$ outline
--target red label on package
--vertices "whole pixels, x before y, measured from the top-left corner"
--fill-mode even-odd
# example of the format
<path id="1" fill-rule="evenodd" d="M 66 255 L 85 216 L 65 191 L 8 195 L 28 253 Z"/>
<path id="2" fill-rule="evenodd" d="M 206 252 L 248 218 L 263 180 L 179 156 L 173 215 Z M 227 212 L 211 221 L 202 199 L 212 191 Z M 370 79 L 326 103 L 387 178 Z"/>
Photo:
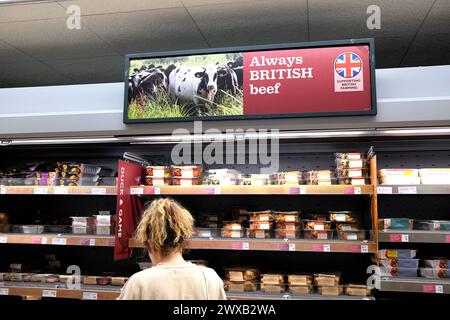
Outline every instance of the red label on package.
<path id="1" fill-rule="evenodd" d="M 391 234 L 390 237 L 390 241 L 393 242 L 402 242 L 402 235 L 400 234 Z"/>
<path id="2" fill-rule="evenodd" d="M 422 287 L 422 291 L 426 293 L 436 293 L 436 286 L 434 285 L 430 285 L 424 284 Z"/>
<path id="3" fill-rule="evenodd" d="M 344 188 L 344 194 L 348 195 L 352 195 L 355 194 L 355 191 L 353 187 L 348 187 Z"/>

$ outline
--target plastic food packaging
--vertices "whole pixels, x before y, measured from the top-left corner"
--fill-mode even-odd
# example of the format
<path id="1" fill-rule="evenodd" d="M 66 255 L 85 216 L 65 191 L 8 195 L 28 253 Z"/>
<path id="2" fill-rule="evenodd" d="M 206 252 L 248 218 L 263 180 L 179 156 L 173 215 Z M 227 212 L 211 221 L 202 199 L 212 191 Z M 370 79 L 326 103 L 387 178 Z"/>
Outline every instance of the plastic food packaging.
<path id="1" fill-rule="evenodd" d="M 239 177 L 239 184 L 242 185 L 252 185 L 252 180 L 250 175 L 241 174 Z"/>
<path id="2" fill-rule="evenodd" d="M 379 219 L 378 221 L 379 225 L 379 229 L 394 230 L 411 230 L 413 226 L 413 219 L 405 218 L 388 218 L 384 219 Z"/>
<path id="3" fill-rule="evenodd" d="M 94 226 L 95 224 L 95 218 L 93 217 L 83 217 L 79 216 L 77 217 L 71 217 L 72 221 L 72 226 L 78 227 L 79 226 Z"/>
<path id="4" fill-rule="evenodd" d="M 421 278 L 422 277 L 429 278 L 433 278 L 437 279 L 442 278 L 450 278 L 450 269 L 434 268 L 420 268 L 419 270 Z"/>
<path id="5" fill-rule="evenodd" d="M 109 226 L 114 225 L 115 221 L 115 216 L 113 215 L 94 215 L 95 221 L 95 225 L 98 226 Z"/>
<path id="6" fill-rule="evenodd" d="M 280 211 L 274 211 L 273 213 L 275 216 L 275 220 L 278 222 L 298 222 L 300 221 L 299 216 L 299 212 L 297 211 L 290 211 L 286 212 Z"/>
<path id="7" fill-rule="evenodd" d="M 146 169 L 146 176 L 149 176 L 155 178 L 160 178 L 169 177 L 170 175 L 170 171 L 168 167 L 164 166 L 147 166 Z"/>
<path id="8" fill-rule="evenodd" d="M 19 227 L 21 228 L 22 233 L 27 234 L 39 234 L 43 233 L 44 229 L 44 226 L 42 225 L 23 225 Z"/>
<path id="9" fill-rule="evenodd" d="M 341 231 L 357 231 L 359 230 L 359 226 L 358 223 L 340 222 L 335 222 L 336 230 Z"/>
<path id="10" fill-rule="evenodd" d="M 333 296 L 337 296 L 342 294 L 343 292 L 343 286 L 335 285 L 331 286 L 318 286 L 318 292 L 320 295 Z"/>
<path id="11" fill-rule="evenodd" d="M 335 222 L 349 222 L 356 223 L 357 221 L 358 220 L 354 217 L 354 213 L 350 211 L 330 211 L 329 214 L 330 214 L 329 219 L 330 221 Z"/>
<path id="12" fill-rule="evenodd" d="M 280 274 L 262 274 L 261 277 L 261 282 L 265 284 L 280 284 L 280 285 L 285 283 L 285 276 Z"/>
<path id="13" fill-rule="evenodd" d="M 59 276 L 60 275 L 49 274 L 51 275 L 45 275 L 44 280 L 45 278 L 45 283 L 58 283 L 60 281 Z"/>
<path id="14" fill-rule="evenodd" d="M 306 274 L 304 275 L 288 275 L 287 278 L 287 283 L 290 285 L 297 285 L 301 286 L 312 285 L 313 281 L 313 279 L 312 275 Z"/>
<path id="15" fill-rule="evenodd" d="M 336 159 L 351 160 L 356 160 L 365 159 L 366 157 L 365 153 L 351 152 L 343 152 L 339 153 L 335 153 L 335 157 Z"/>
<path id="16" fill-rule="evenodd" d="M 322 230 L 327 230 L 331 229 L 331 224 L 329 221 L 315 220 L 303 220 L 303 224 L 304 230 L 317 230 L 315 231 Z"/>
<path id="17" fill-rule="evenodd" d="M 381 184 L 401 185 L 410 184 L 420 184 L 419 169 L 383 169 L 378 171 L 378 174 Z"/>
<path id="18" fill-rule="evenodd" d="M 86 285 L 97 285 L 97 277 L 95 276 L 85 276 L 83 279 L 83 283 Z"/>
<path id="19" fill-rule="evenodd" d="M 352 231 L 338 231 L 337 234 L 339 240 L 356 241 L 356 240 L 359 241 L 366 240 L 366 230 L 354 230 Z"/>
<path id="20" fill-rule="evenodd" d="M 220 177 L 212 175 L 209 175 L 207 179 L 207 184 L 210 185 L 219 185 L 226 186 L 233 185 L 237 185 L 239 184 L 239 180 L 237 178 L 227 177 Z"/>
<path id="21" fill-rule="evenodd" d="M 404 259 L 392 258 L 390 259 L 380 259 L 380 265 L 384 267 L 401 268 L 417 269 L 419 265 L 419 259 Z"/>
<path id="22" fill-rule="evenodd" d="M 336 174 L 338 178 L 352 178 L 356 179 L 358 178 L 363 179 L 368 178 L 368 169 L 366 168 L 360 168 L 356 169 L 338 169 L 336 170 Z"/>
<path id="23" fill-rule="evenodd" d="M 370 296 L 372 292 L 372 289 L 364 285 L 363 285 L 350 284 L 345 287 L 345 293 L 350 296 Z"/>
<path id="24" fill-rule="evenodd" d="M 264 239 L 269 239 L 274 237 L 274 233 L 273 230 L 269 230 L 253 229 L 248 229 L 247 231 L 247 235 L 249 238 Z"/>
<path id="25" fill-rule="evenodd" d="M 240 230 L 222 229 L 221 232 L 221 237 L 224 238 L 244 238 L 245 236 L 245 231 L 244 229 Z"/>
<path id="26" fill-rule="evenodd" d="M 336 166 L 338 170 L 345 169 L 359 169 L 363 168 L 367 166 L 367 160 L 365 159 L 346 159 L 336 158 L 335 160 Z"/>
<path id="27" fill-rule="evenodd" d="M 310 285 L 289 285 L 289 293 L 293 295 L 298 295 L 311 294 L 312 292 L 312 286 Z"/>
<path id="28" fill-rule="evenodd" d="M 329 240 L 333 239 L 333 230 L 303 230 L 304 238 L 304 239 L 323 240 Z"/>
<path id="29" fill-rule="evenodd" d="M 435 258 L 433 259 L 424 259 L 424 266 L 429 268 L 438 269 L 447 269 L 449 268 L 448 259 L 444 258 Z"/>
<path id="30" fill-rule="evenodd" d="M 259 270 L 258 270 L 254 268 L 225 268 L 225 274 L 227 279 L 231 281 L 254 281 L 258 280 L 260 275 Z"/>
<path id="31" fill-rule="evenodd" d="M 111 279 L 112 281 L 111 277 L 97 277 L 96 281 L 97 285 L 110 285 L 111 283 Z"/>
<path id="32" fill-rule="evenodd" d="M 276 229 L 275 232 L 275 238 L 282 239 L 296 239 L 300 238 L 300 231 L 298 230 L 277 229 Z"/>
<path id="33" fill-rule="evenodd" d="M 291 171 L 289 172 L 281 172 L 270 175 L 270 180 L 271 184 L 278 185 L 298 185 L 301 181 L 301 179 L 302 175 L 300 171 Z"/>
<path id="34" fill-rule="evenodd" d="M 381 249 L 383 250 L 379 250 L 379 255 L 380 259 L 390 258 L 407 259 L 411 259 L 416 257 L 417 250 L 403 249 Z"/>
<path id="35" fill-rule="evenodd" d="M 424 184 L 450 184 L 450 169 L 448 168 L 422 168 L 424 169 L 419 169 L 419 175 L 421 179 L 421 183 Z"/>
<path id="36" fill-rule="evenodd" d="M 355 177 L 351 178 L 337 178 L 337 181 L 339 185 L 353 185 L 355 186 L 366 185 L 370 184 L 369 179 L 362 177 Z"/>
<path id="37" fill-rule="evenodd" d="M 329 179 L 325 179 L 314 178 L 310 179 L 304 179 L 303 182 L 307 185 L 315 185 L 324 186 L 328 186 L 336 184 L 336 180 L 335 178 Z"/>
<path id="38" fill-rule="evenodd" d="M 285 290 L 285 285 L 281 284 L 271 284 L 261 283 L 260 290 L 264 293 L 284 293 L 286 289 Z"/>
<path id="39" fill-rule="evenodd" d="M 194 178 L 199 178 L 202 174 L 203 168 L 200 166 L 172 166 L 171 171 L 171 173 L 172 177 L 183 178 L 193 179 Z"/>
<path id="40" fill-rule="evenodd" d="M 93 226 L 72 226 L 72 233 L 75 234 L 94 234 L 95 232 L 95 227 Z"/>
<path id="41" fill-rule="evenodd" d="M 243 281 L 235 282 L 237 281 L 224 280 L 224 287 L 225 291 L 247 292 L 249 292 L 256 291 L 258 287 L 256 282 L 252 281 Z"/>
<path id="42" fill-rule="evenodd" d="M 269 183 L 269 179 L 270 175 L 266 174 L 251 174 L 250 177 L 250 184 L 253 186 L 257 186 L 268 185 Z"/>
<path id="43" fill-rule="evenodd" d="M 171 185 L 172 179 L 169 177 L 154 177 L 146 176 L 145 181 L 145 185 L 150 186 L 162 186 Z"/>
<path id="44" fill-rule="evenodd" d="M 128 279 L 127 277 L 112 277 L 111 280 L 111 285 L 117 286 L 121 286 L 125 285 L 125 284 Z"/>
<path id="45" fill-rule="evenodd" d="M 23 280 L 23 274 L 21 273 L 11 273 L 10 276 L 10 281 L 18 282 L 22 282 Z"/>
<path id="46" fill-rule="evenodd" d="M 338 274 L 314 274 L 314 281 L 315 285 L 320 286 L 335 286 L 339 285 L 340 279 L 340 275 Z"/>
<path id="47" fill-rule="evenodd" d="M 99 235 L 110 235 L 114 234 L 114 227 L 112 226 L 98 226 L 94 227 L 94 234 Z"/>
<path id="48" fill-rule="evenodd" d="M 251 220 L 249 222 L 250 229 L 266 230 L 270 230 L 273 229 L 274 223 L 271 221 L 270 221 Z"/>
<path id="49" fill-rule="evenodd" d="M 293 231 L 301 230 L 300 229 L 300 223 L 296 222 L 278 222 L 276 223 L 277 229 L 279 229 Z"/>
<path id="50" fill-rule="evenodd" d="M 253 212 L 249 212 L 250 216 L 250 220 L 257 221 L 272 221 L 274 217 L 274 216 L 271 210 L 267 210 L 265 211 Z"/>
<path id="51" fill-rule="evenodd" d="M 410 268 L 392 267 L 388 267 L 380 266 L 381 275 L 383 276 L 392 277 L 417 277 L 417 273 L 418 269 L 416 268 Z"/>
<path id="52" fill-rule="evenodd" d="M 198 178 L 188 178 L 180 177 L 182 178 L 177 177 L 173 177 L 172 180 L 172 185 L 181 186 L 190 186 L 197 185 L 201 184 L 201 180 Z"/>
<path id="53" fill-rule="evenodd" d="M 218 237 L 219 231 L 218 233 L 218 229 L 214 228 L 196 228 L 195 230 L 194 237 L 205 238 Z"/>
<path id="54" fill-rule="evenodd" d="M 438 231 L 449 231 L 450 229 L 450 221 L 440 220 L 430 220 L 424 221 L 418 220 L 414 220 L 413 227 L 413 229 L 417 230 Z"/>

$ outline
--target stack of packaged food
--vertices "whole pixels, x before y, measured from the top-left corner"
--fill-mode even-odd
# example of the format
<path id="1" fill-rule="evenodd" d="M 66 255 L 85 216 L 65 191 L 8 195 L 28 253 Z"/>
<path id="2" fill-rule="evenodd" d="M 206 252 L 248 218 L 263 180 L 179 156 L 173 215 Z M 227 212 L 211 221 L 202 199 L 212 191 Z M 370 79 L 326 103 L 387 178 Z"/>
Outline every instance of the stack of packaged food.
<path id="1" fill-rule="evenodd" d="M 442 184 L 446 185 L 450 184 L 450 168 L 424 168 L 420 169 L 404 168 L 393 168 L 391 169 L 382 169 L 378 171 L 378 175 L 380 184 L 385 185 L 412 185 L 427 184 L 431 185 L 438 184 Z"/>
<path id="2" fill-rule="evenodd" d="M 233 220 L 231 221 L 223 221 L 223 227 L 221 230 L 221 237 L 224 238 L 243 238 L 245 235 L 245 230 L 241 221 L 237 220 Z"/>
<path id="3" fill-rule="evenodd" d="M 239 184 L 242 185 L 248 185 L 257 186 L 268 185 L 270 182 L 270 175 L 268 174 L 240 174 L 239 177 Z"/>
<path id="4" fill-rule="evenodd" d="M 275 238 L 287 239 L 291 239 L 300 238 L 300 219 L 298 211 L 274 211 L 276 225 L 275 234 Z"/>
<path id="5" fill-rule="evenodd" d="M 312 293 L 313 287 L 313 277 L 309 274 L 297 274 L 293 275 L 288 275 L 287 278 L 288 287 L 289 293 L 294 295 L 298 294 L 302 295 L 303 294 L 308 294 Z"/>
<path id="6" fill-rule="evenodd" d="M 337 183 L 341 185 L 363 185 L 370 184 L 369 179 L 368 162 L 365 153 L 335 153 L 336 175 Z"/>
<path id="7" fill-rule="evenodd" d="M 337 234 L 337 239 L 344 240 L 365 240 L 367 235 L 366 234 L 366 230 L 361 229 L 360 221 L 352 211 L 329 211 L 329 220 L 334 223 Z"/>
<path id="8" fill-rule="evenodd" d="M 59 179 L 56 185 L 65 186 L 94 186 L 98 185 L 98 181 L 100 177 L 99 174 L 101 170 L 101 167 L 80 163 L 69 162 L 63 162 L 56 164 L 58 165 L 57 170 L 59 173 Z"/>
<path id="9" fill-rule="evenodd" d="M 271 210 L 255 212 L 250 213 L 249 228 L 247 234 L 248 238 L 273 238 L 274 222 L 274 216 Z"/>
<path id="10" fill-rule="evenodd" d="M 226 291 L 237 291 L 241 292 L 248 291 L 255 291 L 258 289 L 258 285 L 260 274 L 258 269 L 252 268 L 226 268 L 225 273 L 226 279 L 222 282 L 224 282 L 224 287 Z"/>
<path id="11" fill-rule="evenodd" d="M 218 231 L 222 224 L 223 215 L 214 213 L 200 213 L 198 220 L 198 227 L 195 231 L 195 236 L 203 238 L 218 237 L 221 235 Z"/>
<path id="12" fill-rule="evenodd" d="M 331 228 L 331 221 L 329 221 L 329 215 L 325 214 L 307 214 L 308 219 L 303 219 L 303 233 L 305 239 L 310 239 L 325 240 L 332 239 L 333 235 L 333 232 Z"/>
<path id="13" fill-rule="evenodd" d="M 270 175 L 270 184 L 275 185 L 297 185 L 301 184 L 302 180 L 302 175 L 300 171 L 286 171 L 288 172 L 283 172 L 275 173 Z"/>
<path id="14" fill-rule="evenodd" d="M 319 274 L 314 274 L 314 282 L 317 287 L 318 291 L 319 294 L 324 295 L 328 295 L 337 296 L 342 294 L 343 292 L 343 286 L 340 285 L 340 275 L 336 273 L 337 274 L 329 274 L 321 273 Z"/>
<path id="15" fill-rule="evenodd" d="M 421 276 L 427 278 L 435 278 L 433 279 L 442 278 L 450 278 L 450 270 L 447 258 L 439 257 L 435 257 L 431 258 L 427 258 L 423 260 L 424 267 L 419 269 Z"/>
<path id="16" fill-rule="evenodd" d="M 206 184 L 211 185 L 235 185 L 239 184 L 239 175 L 240 175 L 239 171 L 231 169 L 208 169 L 206 177 L 205 175 L 206 180 Z"/>
<path id="17" fill-rule="evenodd" d="M 281 274 L 270 274 L 266 273 L 268 274 L 262 274 L 261 277 L 261 285 L 260 290 L 265 293 L 281 293 L 285 292 L 285 276 Z"/>
<path id="18" fill-rule="evenodd" d="M 88 234 L 105 235 L 109 235 L 114 234 L 115 216 L 113 215 L 103 214 L 101 215 L 96 215 L 88 217 L 82 216 L 77 216 L 71 217 L 72 221 L 72 234 Z"/>
<path id="19" fill-rule="evenodd" d="M 174 166 L 170 167 L 164 166 L 146 166 L 146 174 L 145 185 L 152 186 L 176 185 L 179 186 L 189 186 L 202 184 L 202 178 L 203 170 L 202 166 Z"/>
<path id="20" fill-rule="evenodd" d="M 414 258 L 416 257 L 417 250 L 403 249 L 384 249 L 379 251 L 379 260 L 381 276 L 392 277 L 417 277 L 417 275 L 419 264 L 419 259 Z"/>
<path id="21" fill-rule="evenodd" d="M 313 170 L 309 171 L 304 171 L 303 173 L 303 177 L 302 182 L 307 185 L 330 185 L 335 184 L 336 179 L 332 170 Z"/>
<path id="22" fill-rule="evenodd" d="M 145 184 L 151 186 L 159 186 L 170 185 L 171 183 L 171 179 L 170 170 L 168 167 L 164 166 L 147 166 L 146 169 L 146 173 Z"/>
<path id="23" fill-rule="evenodd" d="M 405 218 L 384 218 L 378 220 L 378 228 L 381 230 L 412 230 L 414 221 L 413 219 Z"/>

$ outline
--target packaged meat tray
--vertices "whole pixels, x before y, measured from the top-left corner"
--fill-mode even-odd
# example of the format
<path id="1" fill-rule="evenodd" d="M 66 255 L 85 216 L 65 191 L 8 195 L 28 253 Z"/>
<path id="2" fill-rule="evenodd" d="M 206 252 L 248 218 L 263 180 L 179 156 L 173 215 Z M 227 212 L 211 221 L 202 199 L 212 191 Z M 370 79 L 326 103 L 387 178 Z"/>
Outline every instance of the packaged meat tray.
<path id="1" fill-rule="evenodd" d="M 247 237 L 250 238 L 263 239 L 267 239 L 274 238 L 274 231 L 272 230 L 251 229 L 250 229 L 247 229 Z"/>
<path id="2" fill-rule="evenodd" d="M 356 230 L 352 231 L 337 231 L 337 237 L 339 240 L 356 241 L 360 241 L 368 239 L 366 234 L 367 234 L 366 230 Z"/>
<path id="3" fill-rule="evenodd" d="M 419 169 L 419 175 L 421 179 L 421 183 L 424 184 L 450 184 L 450 169 L 448 168 L 422 168 L 424 169 Z"/>
<path id="4" fill-rule="evenodd" d="M 340 279 L 340 275 L 338 274 L 314 274 L 314 281 L 315 285 L 320 286 L 335 286 L 339 285 Z"/>
<path id="5" fill-rule="evenodd" d="M 273 221 L 274 217 L 274 215 L 271 210 L 265 210 L 267 211 L 252 212 L 248 213 L 250 214 L 250 220 L 253 221 Z"/>
<path id="6" fill-rule="evenodd" d="M 355 186 L 368 185 L 370 184 L 370 182 L 368 178 L 361 177 L 345 178 L 338 177 L 337 179 L 337 183 L 340 185 L 351 185 Z"/>
<path id="7" fill-rule="evenodd" d="M 302 175 L 300 171 L 293 171 L 289 172 L 283 172 L 272 174 L 270 177 L 271 184 L 278 185 L 298 185 L 300 184 L 302 179 L 301 180 Z"/>
<path id="8" fill-rule="evenodd" d="M 226 177 L 222 177 L 211 175 L 207 177 L 207 184 L 210 185 L 219 185 L 226 186 L 233 185 L 237 185 L 239 184 L 239 180 L 238 178 Z"/>
<path id="9" fill-rule="evenodd" d="M 202 174 L 203 168 L 200 166 L 172 166 L 171 171 L 171 173 L 172 177 L 187 178 L 191 179 L 194 178 L 199 178 Z"/>
<path id="10" fill-rule="evenodd" d="M 281 211 L 274 211 L 273 213 L 275 216 L 275 220 L 278 222 L 298 222 L 300 221 L 299 216 L 299 212 L 297 211 L 289 211 L 285 212 Z"/>
<path id="11" fill-rule="evenodd" d="M 269 293 L 278 294 L 286 292 L 285 285 L 275 284 L 271 284 L 261 283 L 260 288 L 261 292 L 264 293 Z"/>
<path id="12" fill-rule="evenodd" d="M 335 285 L 331 286 L 318 286 L 318 292 L 320 295 L 329 296 L 338 296 L 342 294 L 343 294 L 343 286 Z"/>
<path id="13" fill-rule="evenodd" d="M 358 223 L 342 222 L 335 222 L 336 230 L 341 231 L 357 231 L 359 230 L 359 226 Z"/>
<path id="14" fill-rule="evenodd" d="M 170 175 L 170 170 L 168 167 L 164 166 L 147 166 L 146 169 L 146 176 L 152 177 L 155 178 L 160 178 L 169 177 Z"/>
<path id="15" fill-rule="evenodd" d="M 346 159 L 336 158 L 335 161 L 336 167 L 338 170 L 343 169 L 359 169 L 367 167 L 367 160 L 365 159 Z"/>
<path id="16" fill-rule="evenodd" d="M 379 250 L 379 257 L 382 259 L 390 258 L 407 259 L 411 259 L 416 257 L 417 250 L 403 249 L 381 249 L 383 250 Z"/>
<path id="17" fill-rule="evenodd" d="M 114 225 L 115 221 L 115 216 L 113 215 L 95 215 L 93 216 L 95 219 L 95 225 L 98 226 L 109 226 Z"/>
<path id="18" fill-rule="evenodd" d="M 311 185 L 328 186 L 333 185 L 337 183 L 337 181 L 335 178 L 329 179 L 325 179 L 314 178 L 310 179 L 304 179 L 303 182 L 307 185 Z"/>
<path id="19" fill-rule="evenodd" d="M 303 220 L 303 229 L 306 230 L 317 230 L 315 231 L 322 230 L 327 230 L 331 229 L 331 224 L 329 221 L 315 220 Z"/>
<path id="20" fill-rule="evenodd" d="M 94 226 L 96 221 L 94 217 L 75 216 L 74 217 L 70 217 L 72 220 L 72 226 L 76 226 L 74 227 L 81 226 Z"/>
<path id="21" fill-rule="evenodd" d="M 223 282 L 225 291 L 244 292 L 250 292 L 257 291 L 258 287 L 256 282 L 252 281 L 237 282 L 229 280 L 224 280 Z"/>
<path id="22" fill-rule="evenodd" d="M 371 295 L 372 293 L 372 289 L 364 285 L 350 284 L 346 286 L 345 287 L 345 293 L 350 296 L 361 296 L 366 297 Z"/>
<path id="23" fill-rule="evenodd" d="M 304 171 L 303 174 L 303 179 L 308 180 L 312 179 L 325 180 L 330 180 L 334 178 L 334 172 L 331 170 L 312 170 L 310 171 Z"/>
<path id="24" fill-rule="evenodd" d="M 270 175 L 266 174 L 251 174 L 250 177 L 250 185 L 255 186 L 269 185 L 269 179 Z M 241 175 L 241 179 L 245 179 L 242 177 Z M 248 182 L 247 178 L 246 181 Z"/>
<path id="25" fill-rule="evenodd" d="M 434 268 L 420 268 L 419 271 L 421 277 L 438 279 L 441 278 L 450 278 L 450 269 Z"/>
<path id="26" fill-rule="evenodd" d="M 83 284 L 88 285 L 97 285 L 97 278 L 99 277 L 93 276 L 84 276 L 83 279 Z"/>
<path id="27" fill-rule="evenodd" d="M 307 219 L 308 220 L 315 220 L 324 221 L 328 221 L 329 217 L 329 213 L 317 213 L 313 214 L 309 213 L 307 215 L 306 213 Z"/>
<path id="28" fill-rule="evenodd" d="M 420 184 L 419 169 L 383 169 L 378 171 L 378 174 L 381 184 L 396 185 L 404 185 L 411 184 L 415 185 Z"/>
<path id="29" fill-rule="evenodd" d="M 345 152 L 343 153 L 335 153 L 335 157 L 336 159 L 351 160 L 358 160 L 367 158 L 365 153 L 351 152 Z"/>
<path id="30" fill-rule="evenodd" d="M 128 279 L 127 277 L 112 277 L 111 280 L 111 285 L 117 286 L 121 286 L 125 285 L 125 284 Z"/>
<path id="31" fill-rule="evenodd" d="M 11 232 L 14 233 L 34 234 L 41 234 L 44 232 L 45 226 L 41 225 L 12 225 L 11 228 Z"/>
<path id="32" fill-rule="evenodd" d="M 95 232 L 95 227 L 93 226 L 72 226 L 72 233 L 75 234 L 94 234 Z"/>
<path id="33" fill-rule="evenodd" d="M 347 222 L 354 223 L 358 222 L 354 215 L 355 214 L 351 211 L 330 211 L 329 214 L 329 220 L 333 222 Z"/>
<path id="34" fill-rule="evenodd" d="M 205 238 L 212 238 L 219 237 L 220 233 L 219 234 L 219 229 L 213 228 L 196 228 L 194 232 L 194 237 Z"/>
<path id="35" fill-rule="evenodd" d="M 201 180 L 198 178 L 186 178 L 182 177 L 182 178 L 177 177 L 173 177 L 172 180 L 172 185 L 179 186 L 188 186 L 199 185 L 201 184 Z"/>
<path id="36" fill-rule="evenodd" d="M 367 179 L 368 177 L 368 169 L 366 168 L 361 168 L 357 169 L 338 169 L 336 170 L 336 174 L 337 178 L 354 178 Z"/>
<path id="37" fill-rule="evenodd" d="M 235 281 L 254 281 L 258 280 L 260 275 L 259 270 L 258 270 L 254 268 L 225 268 L 225 275 L 228 280 Z"/>
<path id="38" fill-rule="evenodd" d="M 379 261 L 381 266 L 385 267 L 400 268 L 412 268 L 417 269 L 419 266 L 419 259 L 406 259 L 392 258 L 390 259 L 380 259 Z"/>
<path id="39" fill-rule="evenodd" d="M 304 239 L 319 240 L 329 240 L 333 239 L 333 230 L 303 230 Z"/>
<path id="40" fill-rule="evenodd" d="M 95 226 L 94 228 L 93 226 L 94 234 L 99 235 L 113 235 L 114 233 L 114 226 Z"/>
<path id="41" fill-rule="evenodd" d="M 261 282 L 265 284 L 276 284 L 281 285 L 285 283 L 285 276 L 280 274 L 262 274 L 261 277 Z"/>
<path id="42" fill-rule="evenodd" d="M 298 230 L 277 229 L 276 229 L 275 232 L 275 238 L 282 239 L 296 239 L 300 238 L 300 231 Z"/>
<path id="43" fill-rule="evenodd" d="M 146 176 L 145 181 L 145 185 L 150 186 L 162 186 L 171 185 L 172 181 L 172 178 L 168 177 L 154 177 Z"/>
<path id="44" fill-rule="evenodd" d="M 290 286 L 291 285 L 308 286 L 313 284 L 313 280 L 312 275 L 308 274 L 302 275 L 298 274 L 300 275 L 288 275 L 287 278 L 287 282 Z"/>
<path id="45" fill-rule="evenodd" d="M 49 275 L 45 275 L 44 278 L 44 282 L 47 283 L 58 283 L 60 281 L 59 276 L 60 275 L 50 274 Z"/>
<path id="46" fill-rule="evenodd" d="M 96 284 L 99 285 L 110 285 L 112 280 L 112 278 L 110 277 L 106 277 L 102 276 L 100 277 L 96 277 Z"/>
<path id="47" fill-rule="evenodd" d="M 239 231 L 243 229 L 242 223 L 240 221 L 236 220 L 231 220 L 229 221 L 223 221 L 223 230 L 228 230 Z"/>
<path id="48" fill-rule="evenodd" d="M 265 230 L 272 230 L 274 226 L 274 223 L 271 221 L 249 220 L 249 225 L 250 229 Z"/>
<path id="49" fill-rule="evenodd" d="M 252 185 L 252 180 L 250 175 L 241 174 L 239 177 L 239 184 L 242 185 Z"/>
<path id="50" fill-rule="evenodd" d="M 392 230 L 412 230 L 413 224 L 413 219 L 405 218 L 388 218 L 384 219 L 379 219 L 378 221 L 379 225 L 379 229 Z"/>
<path id="51" fill-rule="evenodd" d="M 288 292 L 293 295 L 302 295 L 311 294 L 313 289 L 314 288 L 310 285 L 289 285 L 288 288 Z"/>
<path id="52" fill-rule="evenodd" d="M 416 268 L 410 268 L 392 267 L 388 267 L 380 266 L 380 268 L 381 276 L 392 277 L 417 277 L 417 273 L 418 269 Z"/>
<path id="53" fill-rule="evenodd" d="M 450 230 L 450 221 L 440 220 L 427 220 L 429 221 L 414 220 L 413 227 L 413 229 L 417 230 L 436 231 L 446 231 Z"/>
<path id="54" fill-rule="evenodd" d="M 277 229 L 284 230 L 292 231 L 296 231 L 300 230 L 300 223 L 296 222 L 277 222 L 276 225 Z"/>
<path id="55" fill-rule="evenodd" d="M 424 259 L 424 266 L 428 268 L 439 269 L 447 269 L 449 268 L 448 259 L 444 258 L 430 258 L 428 259 Z"/>
<path id="56" fill-rule="evenodd" d="M 244 238 L 245 236 L 245 231 L 244 229 L 240 230 L 222 229 L 221 232 L 221 237 L 224 238 Z"/>
<path id="57" fill-rule="evenodd" d="M 236 179 L 239 177 L 240 173 L 239 171 L 233 169 L 223 168 L 220 168 L 216 169 L 210 169 L 206 172 L 209 176 L 213 175 L 219 177 L 231 177 Z"/>

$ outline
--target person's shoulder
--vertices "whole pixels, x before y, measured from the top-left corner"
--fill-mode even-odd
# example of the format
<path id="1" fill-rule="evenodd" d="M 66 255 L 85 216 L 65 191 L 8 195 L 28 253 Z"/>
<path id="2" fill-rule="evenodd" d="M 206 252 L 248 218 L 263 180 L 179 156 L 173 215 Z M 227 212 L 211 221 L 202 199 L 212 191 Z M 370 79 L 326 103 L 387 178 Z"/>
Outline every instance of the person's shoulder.
<path id="1" fill-rule="evenodd" d="M 204 271 L 204 272 L 209 278 L 209 279 L 217 281 L 222 282 L 222 280 L 218 275 L 216 271 L 214 269 L 202 266 L 199 266 L 200 269 Z"/>
<path id="2" fill-rule="evenodd" d="M 156 277 L 158 277 L 158 271 L 155 269 L 157 268 L 150 268 L 143 270 L 134 274 L 129 278 L 128 282 L 136 283 L 141 281 L 142 280 L 147 280 Z"/>

